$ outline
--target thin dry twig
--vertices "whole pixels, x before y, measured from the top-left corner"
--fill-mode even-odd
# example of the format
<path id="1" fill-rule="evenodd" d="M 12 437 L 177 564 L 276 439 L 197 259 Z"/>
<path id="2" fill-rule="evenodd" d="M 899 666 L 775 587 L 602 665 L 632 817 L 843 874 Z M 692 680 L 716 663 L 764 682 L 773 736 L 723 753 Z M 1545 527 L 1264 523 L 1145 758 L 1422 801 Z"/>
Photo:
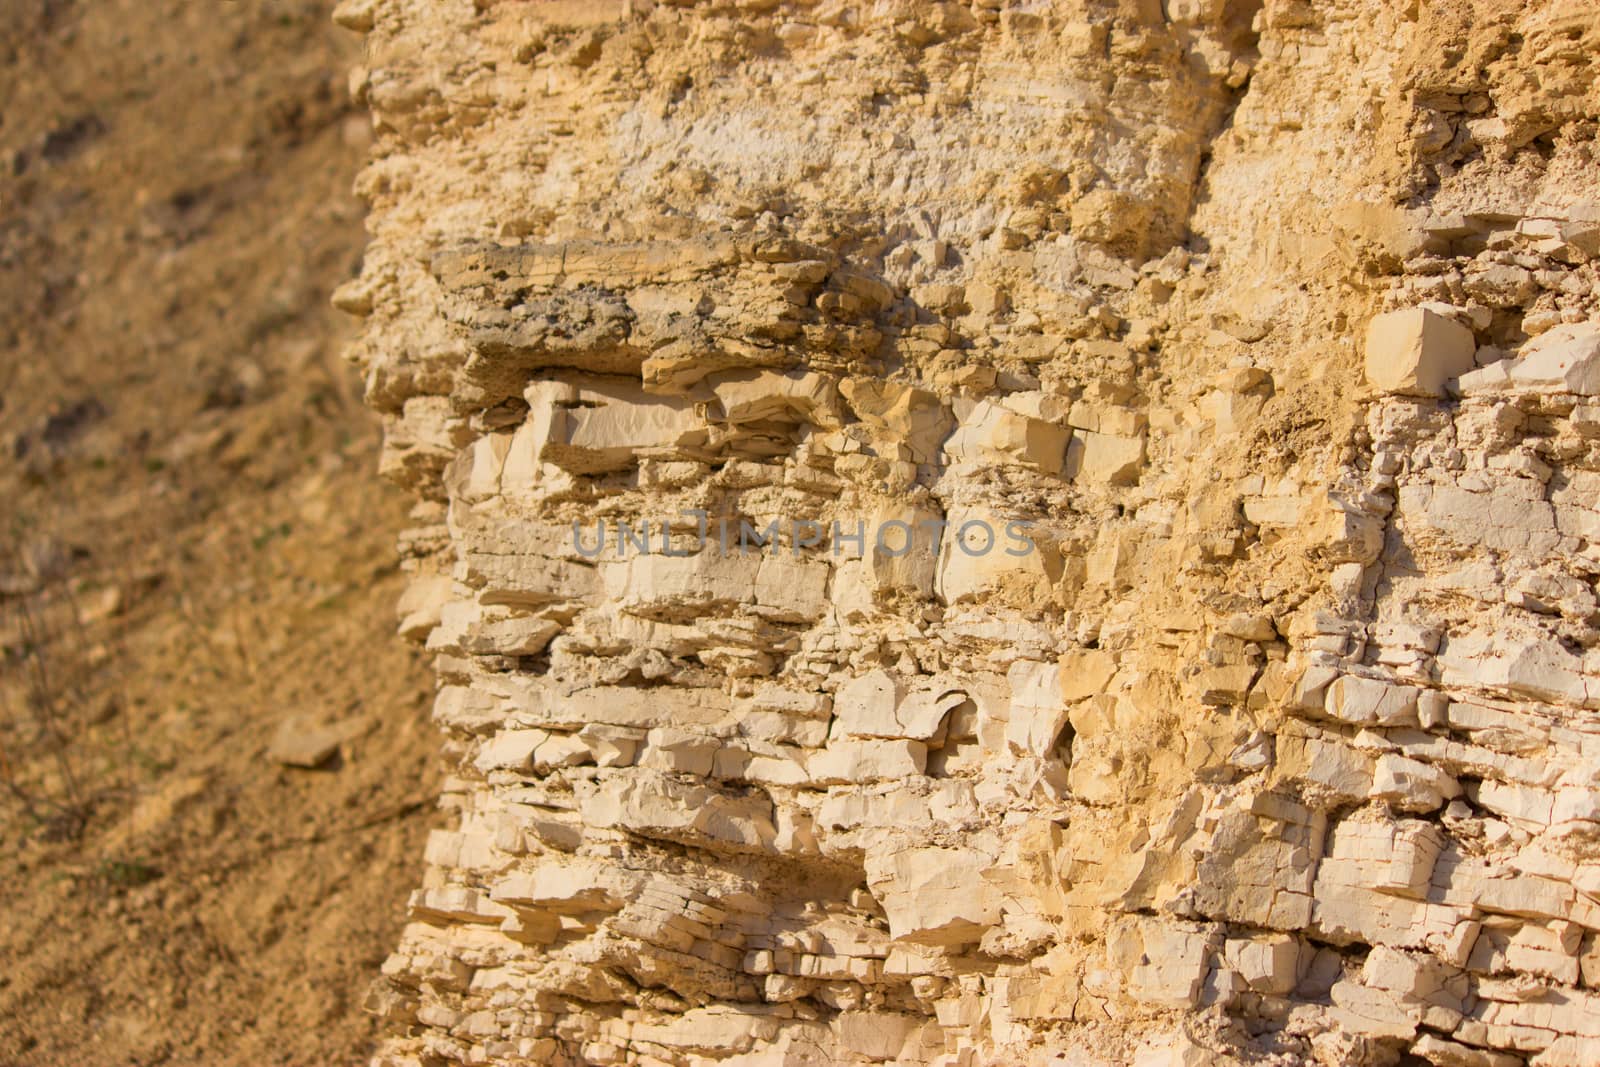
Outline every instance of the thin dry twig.
<path id="1" fill-rule="evenodd" d="M 15 638 L 5 651 L 8 673 L 15 671 L 22 684 L 5 686 L 5 700 L 0 712 L 0 739 L 13 738 L 40 746 L 54 769 L 54 780 L 34 781 L 16 744 L 0 744 L 0 781 L 29 818 L 76 837 L 85 828 L 93 805 L 82 774 L 82 763 L 88 756 L 81 748 L 83 725 L 79 711 L 86 706 L 90 684 L 89 645 L 80 607 L 64 577 L 37 576 L 31 588 L 24 584 L 1 602 L 0 627 Z M 0 554 L 0 562 L 20 576 L 22 555 L 13 544 Z"/>

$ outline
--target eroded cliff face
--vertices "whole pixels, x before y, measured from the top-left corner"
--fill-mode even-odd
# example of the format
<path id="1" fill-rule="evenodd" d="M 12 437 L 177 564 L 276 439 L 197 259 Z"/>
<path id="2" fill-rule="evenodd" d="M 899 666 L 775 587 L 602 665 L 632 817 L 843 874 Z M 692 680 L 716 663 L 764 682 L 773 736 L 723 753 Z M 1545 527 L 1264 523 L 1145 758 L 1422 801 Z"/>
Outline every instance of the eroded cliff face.
<path id="1" fill-rule="evenodd" d="M 401 632 L 436 652 L 456 830 L 434 836 L 407 932 L 371 998 L 394 1026 L 380 1063 L 1012 1063 L 1569 1065 L 1600 1063 L 1600 358 L 1597 19 L 1583 4 L 1304 2 L 648 3 L 347 0 L 338 18 L 368 36 L 354 84 L 376 116 L 380 145 L 359 186 L 373 205 L 364 271 L 336 299 L 367 322 L 353 355 L 386 426 L 385 472 L 418 492 Z"/>

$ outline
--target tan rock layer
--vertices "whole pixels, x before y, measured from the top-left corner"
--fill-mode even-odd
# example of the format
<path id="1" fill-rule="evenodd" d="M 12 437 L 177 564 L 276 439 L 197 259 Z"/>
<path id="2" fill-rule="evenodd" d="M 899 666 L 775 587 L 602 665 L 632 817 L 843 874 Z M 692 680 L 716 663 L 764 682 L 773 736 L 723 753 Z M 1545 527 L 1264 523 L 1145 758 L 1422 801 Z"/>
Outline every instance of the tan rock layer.
<path id="1" fill-rule="evenodd" d="M 385 472 L 418 493 L 401 632 L 436 653 L 456 830 L 435 835 L 406 934 L 371 998 L 393 1027 L 379 1064 L 1292 1064 L 1583 1065 L 1600 1061 L 1600 457 L 1600 188 L 1595 20 L 1579 3 L 1396 5 L 1370 0 L 999 3 L 543 3 L 346 0 L 338 18 L 367 35 L 367 65 L 353 77 L 381 136 L 359 186 L 372 203 L 370 254 L 335 302 L 367 321 L 352 355 L 386 424 Z"/>

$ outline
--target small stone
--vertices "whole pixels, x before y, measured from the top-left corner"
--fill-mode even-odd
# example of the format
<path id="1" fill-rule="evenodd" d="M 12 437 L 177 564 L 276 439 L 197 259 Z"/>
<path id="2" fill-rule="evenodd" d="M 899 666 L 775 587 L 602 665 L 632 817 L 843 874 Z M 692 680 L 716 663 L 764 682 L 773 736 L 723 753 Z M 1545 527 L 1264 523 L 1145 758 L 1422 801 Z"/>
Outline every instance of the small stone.
<path id="1" fill-rule="evenodd" d="M 281 723 L 268 749 L 268 758 L 281 765 L 305 768 L 317 768 L 332 758 L 348 735 L 348 730 L 333 727 L 300 718 L 292 718 Z"/>

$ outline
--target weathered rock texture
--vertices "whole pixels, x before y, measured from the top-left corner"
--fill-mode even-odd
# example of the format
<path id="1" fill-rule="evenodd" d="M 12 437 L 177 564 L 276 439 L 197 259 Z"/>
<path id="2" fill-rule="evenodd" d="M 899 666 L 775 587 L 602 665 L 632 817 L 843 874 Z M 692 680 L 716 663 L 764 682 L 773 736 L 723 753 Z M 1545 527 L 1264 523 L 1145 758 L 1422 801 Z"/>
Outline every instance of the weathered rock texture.
<path id="1" fill-rule="evenodd" d="M 394 1027 L 379 1064 L 1282 1063 L 1577 1067 L 1600 1063 L 1600 198 L 1596 16 L 1586 3 L 1185 0 L 651 3 L 347 0 L 339 18 L 369 36 L 356 87 L 376 114 L 380 147 L 359 185 L 372 204 L 370 254 L 336 301 L 368 323 L 354 355 L 387 428 L 386 470 L 422 498 L 403 549 L 417 575 L 401 629 L 436 653 L 457 829 L 434 838 L 409 928 L 372 996 Z M 770 545 L 739 550 L 738 530 L 776 524 Z"/>

